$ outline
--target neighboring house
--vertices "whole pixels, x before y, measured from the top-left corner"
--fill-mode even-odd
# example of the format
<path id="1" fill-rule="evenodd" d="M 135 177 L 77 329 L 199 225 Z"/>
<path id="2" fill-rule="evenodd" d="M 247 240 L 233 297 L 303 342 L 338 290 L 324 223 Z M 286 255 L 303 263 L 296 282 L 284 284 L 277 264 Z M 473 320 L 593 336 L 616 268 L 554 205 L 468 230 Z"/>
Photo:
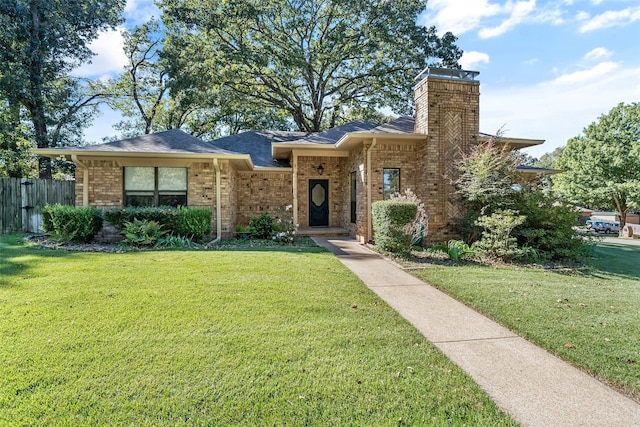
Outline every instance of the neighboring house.
<path id="1" fill-rule="evenodd" d="M 454 219 L 461 215 L 451 183 L 456 159 L 480 141 L 493 137 L 479 133 L 479 83 L 476 79 L 478 72 L 428 68 L 418 76 L 415 88 L 416 118 L 402 117 L 383 125 L 360 120 L 318 133 L 268 131 L 250 131 L 209 142 L 202 141 L 177 129 L 104 144 L 75 148 L 39 149 L 36 153 L 54 158 L 63 157 L 76 163 L 76 183 L 77 205 L 106 208 L 133 205 L 179 205 L 212 207 L 213 213 L 213 229 L 218 237 L 231 237 L 236 224 L 248 224 L 250 217 L 263 212 L 274 213 L 277 207 L 292 205 L 294 221 L 304 230 L 326 227 L 344 229 L 362 242 L 373 239 L 371 208 L 373 202 L 387 198 L 392 194 L 410 189 L 424 202 L 429 218 L 429 241 L 442 241 L 455 237 Z M 542 140 L 500 138 L 499 141 L 515 149 L 541 144 Z M 522 171 L 537 174 L 538 170 Z"/>

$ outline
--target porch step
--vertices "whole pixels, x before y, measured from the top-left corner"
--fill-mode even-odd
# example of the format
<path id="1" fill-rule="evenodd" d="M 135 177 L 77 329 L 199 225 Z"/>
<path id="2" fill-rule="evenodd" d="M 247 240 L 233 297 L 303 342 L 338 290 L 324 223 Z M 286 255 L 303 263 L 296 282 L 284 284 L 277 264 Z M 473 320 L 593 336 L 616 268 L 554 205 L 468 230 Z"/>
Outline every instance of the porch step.
<path id="1" fill-rule="evenodd" d="M 311 227 L 309 228 L 302 228 L 298 229 L 298 235 L 307 236 L 349 236 L 349 230 L 345 228 L 337 227 Z"/>

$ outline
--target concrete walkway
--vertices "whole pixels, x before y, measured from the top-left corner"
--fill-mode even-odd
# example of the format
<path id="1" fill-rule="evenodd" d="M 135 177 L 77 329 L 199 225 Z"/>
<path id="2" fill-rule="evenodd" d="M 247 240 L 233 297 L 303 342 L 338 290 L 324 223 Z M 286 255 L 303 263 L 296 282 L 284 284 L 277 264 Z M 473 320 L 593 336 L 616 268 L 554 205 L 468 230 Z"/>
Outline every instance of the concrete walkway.
<path id="1" fill-rule="evenodd" d="M 502 409 L 524 426 L 640 426 L 640 405 L 593 378 L 457 301 L 414 277 L 352 239 L 344 237 L 315 237 L 314 241 L 330 250 L 370 288 L 418 329 L 430 341 L 474 379 Z"/>

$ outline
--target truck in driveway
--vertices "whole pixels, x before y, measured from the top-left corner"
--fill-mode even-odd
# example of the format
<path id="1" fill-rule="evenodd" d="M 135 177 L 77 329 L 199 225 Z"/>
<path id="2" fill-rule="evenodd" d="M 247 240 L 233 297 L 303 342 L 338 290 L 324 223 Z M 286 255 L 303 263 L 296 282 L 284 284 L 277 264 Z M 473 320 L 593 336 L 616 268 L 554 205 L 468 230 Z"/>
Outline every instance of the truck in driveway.
<path id="1" fill-rule="evenodd" d="M 620 226 L 619 222 L 601 220 L 595 219 L 597 220 L 590 220 L 586 221 L 586 225 L 587 231 L 592 231 L 598 233 L 602 233 L 606 234 L 613 233 L 619 234 L 620 230 Z"/>

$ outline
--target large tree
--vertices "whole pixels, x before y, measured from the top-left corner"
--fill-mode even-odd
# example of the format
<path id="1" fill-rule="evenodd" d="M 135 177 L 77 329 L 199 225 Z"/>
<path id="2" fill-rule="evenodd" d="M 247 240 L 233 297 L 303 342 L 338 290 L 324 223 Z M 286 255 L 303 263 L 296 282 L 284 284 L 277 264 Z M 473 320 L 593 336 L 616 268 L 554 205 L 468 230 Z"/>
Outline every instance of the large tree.
<path id="1" fill-rule="evenodd" d="M 206 72 L 206 82 L 223 84 L 256 106 L 276 108 L 287 112 L 300 131 L 318 131 L 339 122 L 341 116 L 354 107 L 372 109 L 390 106 L 396 113 L 407 114 L 412 110 L 411 93 L 414 78 L 426 65 L 456 67 L 462 52 L 454 45 L 456 39 L 450 32 L 439 38 L 435 27 L 426 28 L 416 25 L 417 18 L 426 8 L 426 0 L 381 1 L 377 0 L 205 0 L 160 0 L 165 23 L 175 35 L 171 39 L 188 46 L 184 50 L 189 56 L 182 64 L 189 65 L 189 60 L 200 62 L 206 66 L 183 68 L 179 73 Z"/>
<path id="2" fill-rule="evenodd" d="M 95 39 L 100 31 L 115 27 L 121 20 L 121 13 L 126 0 L 90 0 L 80 1 L 58 0 L 0 0 L 0 90 L 11 105 L 19 105 L 27 110 L 32 127 L 36 144 L 39 148 L 54 146 L 59 142 L 54 138 L 62 134 L 62 127 L 84 120 L 78 115 L 85 106 L 92 106 L 96 96 L 84 94 L 77 81 L 72 81 L 69 77 L 70 71 L 80 64 L 90 60 L 92 53 L 87 45 Z"/>
<path id="3" fill-rule="evenodd" d="M 554 189 L 570 202 L 597 209 L 611 209 L 619 212 L 622 228 L 626 222 L 626 213 L 633 208 L 640 208 L 640 103 L 625 104 L 620 103 L 608 113 L 603 115 L 584 129 L 583 134 L 569 140 L 557 162 L 557 166 L 565 172 L 554 177 Z"/>
<path id="4" fill-rule="evenodd" d="M 242 130 L 261 128 L 280 129 L 289 127 L 285 113 L 272 109 L 258 108 L 250 103 L 242 102 L 236 93 L 223 85 L 211 83 L 209 73 L 203 71 L 197 57 L 186 53 L 185 47 L 175 41 L 167 43 L 164 28 L 154 19 L 142 25 L 124 33 L 124 51 L 128 59 L 124 72 L 116 78 L 104 84 L 100 92 L 109 93 L 107 100 L 110 107 L 121 112 L 124 118 L 116 127 L 122 132 L 121 138 L 171 129 L 181 128 L 199 137 L 213 138 L 238 132 Z"/>

